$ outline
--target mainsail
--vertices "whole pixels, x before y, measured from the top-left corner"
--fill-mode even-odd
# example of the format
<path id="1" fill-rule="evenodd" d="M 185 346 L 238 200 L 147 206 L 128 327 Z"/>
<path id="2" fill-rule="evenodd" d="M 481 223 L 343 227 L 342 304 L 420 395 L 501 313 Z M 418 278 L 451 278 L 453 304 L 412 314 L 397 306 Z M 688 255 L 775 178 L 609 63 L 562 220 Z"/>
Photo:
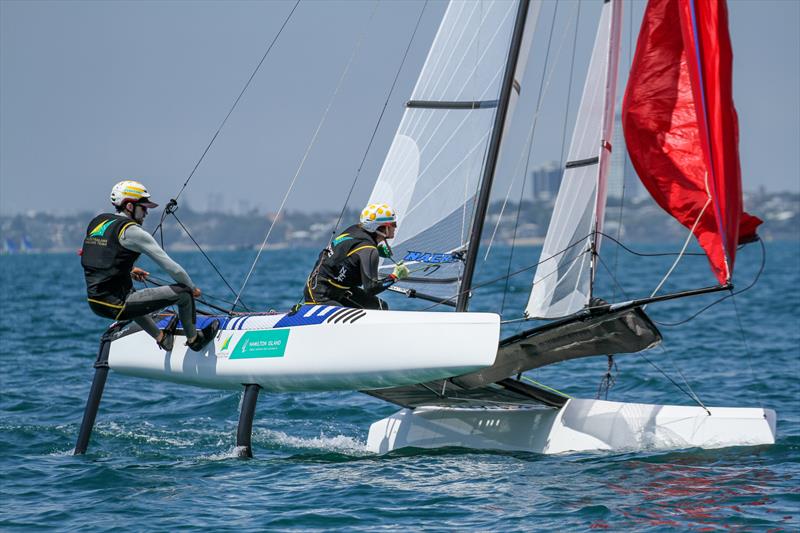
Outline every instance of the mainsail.
<path id="1" fill-rule="evenodd" d="M 604 4 L 565 169 L 525 314 L 532 318 L 556 318 L 573 314 L 587 305 L 591 297 L 591 286 L 594 273 L 593 260 L 599 249 L 607 191 L 606 180 L 610 158 L 619 52 L 622 7 L 621 0 L 614 0 Z"/>
<path id="2" fill-rule="evenodd" d="M 737 244 L 754 240 L 760 220 L 742 211 L 741 173 L 738 155 L 738 122 L 732 96 L 732 57 L 725 0 L 651 0 L 645 13 L 623 105 L 623 128 L 632 163 L 646 188 L 660 206 L 693 232 L 708 256 L 713 272 L 721 285 L 731 280 Z"/>
<path id="3" fill-rule="evenodd" d="M 411 277 L 397 286 L 444 299 L 457 297 L 464 268 L 464 254 L 469 245 L 476 199 L 493 130 L 513 30 L 519 5 L 517 1 L 481 1 L 455 0 L 449 4 L 371 195 L 370 202 L 384 202 L 393 206 L 399 217 L 399 224 L 393 245 L 395 261 L 404 260 L 412 272 Z M 534 28 L 539 2 L 534 2 L 529 9 L 526 28 Z M 526 55 L 531 33 L 526 30 L 520 55 Z M 381 268 L 384 273 L 395 265 L 385 259 Z M 525 61 L 521 61 L 514 76 L 519 81 Z"/>

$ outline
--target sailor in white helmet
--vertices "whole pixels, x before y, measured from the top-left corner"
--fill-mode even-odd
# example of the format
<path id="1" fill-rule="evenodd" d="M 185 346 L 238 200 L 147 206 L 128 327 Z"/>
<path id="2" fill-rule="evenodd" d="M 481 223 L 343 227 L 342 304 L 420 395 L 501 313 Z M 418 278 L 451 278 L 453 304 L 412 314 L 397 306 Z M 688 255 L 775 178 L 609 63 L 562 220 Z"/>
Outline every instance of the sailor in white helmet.
<path id="1" fill-rule="evenodd" d="M 99 214 L 88 224 L 81 254 L 81 261 L 86 279 L 88 303 L 91 309 L 100 316 L 116 320 L 133 320 L 156 340 L 159 347 L 166 351 L 172 350 L 174 340 L 171 328 L 159 329 L 150 314 L 171 305 L 178 305 L 178 314 L 187 338 L 187 344 L 193 351 L 200 351 L 214 338 L 220 322 L 216 319 L 200 331 L 195 328 L 195 299 L 201 295 L 201 289 L 196 287 L 184 269 L 169 257 L 150 234 L 141 227 L 149 210 L 158 206 L 150 200 L 148 189 L 138 181 L 125 180 L 113 186 L 110 199 L 117 212 Z M 145 254 L 172 277 L 176 284 L 134 291 L 132 280 L 144 281 L 150 273 L 133 265 L 141 254 Z"/>
<path id="2" fill-rule="evenodd" d="M 397 216 L 393 209 L 386 204 L 370 204 L 362 211 L 359 223 L 349 227 L 336 237 L 320 255 L 315 266 L 307 280 L 304 292 L 304 300 L 306 304 L 324 304 L 371 309 L 388 309 L 386 302 L 376 296 L 400 279 L 406 278 L 409 274 L 408 268 L 401 263 L 396 265 L 393 272 L 383 279 L 378 277 L 379 257 L 391 257 L 391 251 L 386 241 L 394 237 L 397 226 Z"/>

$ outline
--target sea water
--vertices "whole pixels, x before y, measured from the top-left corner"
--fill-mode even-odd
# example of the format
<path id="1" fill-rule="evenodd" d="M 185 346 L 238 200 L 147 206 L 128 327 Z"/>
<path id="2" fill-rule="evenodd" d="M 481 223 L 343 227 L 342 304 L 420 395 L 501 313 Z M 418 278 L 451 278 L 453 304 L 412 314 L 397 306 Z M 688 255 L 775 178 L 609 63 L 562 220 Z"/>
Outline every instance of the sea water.
<path id="1" fill-rule="evenodd" d="M 609 364 L 606 357 L 587 358 L 531 372 L 530 377 L 575 396 L 626 401 L 695 405 L 677 384 L 707 405 L 773 408 L 778 414 L 776 445 L 768 446 L 619 453 L 587 453 L 557 456 L 458 449 L 406 449 L 379 457 L 364 451 L 370 423 L 395 412 L 397 407 L 356 392 L 260 394 L 253 433 L 254 460 L 239 460 L 233 454 L 241 393 L 201 389 L 110 373 L 88 454 L 76 458 L 72 453 L 92 377 L 99 336 L 109 323 L 89 311 L 77 255 L 25 255 L 0 257 L 2 386 L 0 401 L 0 520 L 1 530 L 304 530 L 571 530 L 602 529 L 675 530 L 697 529 L 796 530 L 800 527 L 800 332 L 800 243 L 766 243 L 766 265 L 756 286 L 719 303 L 684 324 L 677 325 L 727 293 L 651 305 L 647 310 L 664 335 L 664 346 L 639 355 L 617 356 L 610 391 L 601 386 Z M 527 299 L 539 249 L 496 247 L 479 264 L 472 310 L 503 311 L 504 320 L 519 319 Z M 285 310 L 300 298 L 302 284 L 317 250 L 273 250 L 264 253 L 242 296 L 249 308 Z M 675 257 L 637 257 L 607 245 L 597 275 L 597 294 L 611 301 L 650 295 Z M 235 297 L 200 253 L 174 253 L 201 288 L 221 307 Z M 686 256 L 667 281 L 661 293 L 715 284 L 705 257 Z M 230 285 L 238 291 L 255 256 L 254 250 L 208 254 Z M 758 273 L 762 251 L 757 243 L 738 252 L 735 290 L 745 289 Z M 397 338 L 389 328 L 383 344 L 367 346 L 354 337 L 352 347 L 385 358 L 388 345 L 413 351 L 420 340 Z M 431 304 L 387 295 L 393 309 L 423 309 Z M 508 323 L 504 335 L 531 324 Z M 652 245 L 636 251 L 651 253 L 663 250 Z M 508 281 L 489 281 L 522 270 Z"/>

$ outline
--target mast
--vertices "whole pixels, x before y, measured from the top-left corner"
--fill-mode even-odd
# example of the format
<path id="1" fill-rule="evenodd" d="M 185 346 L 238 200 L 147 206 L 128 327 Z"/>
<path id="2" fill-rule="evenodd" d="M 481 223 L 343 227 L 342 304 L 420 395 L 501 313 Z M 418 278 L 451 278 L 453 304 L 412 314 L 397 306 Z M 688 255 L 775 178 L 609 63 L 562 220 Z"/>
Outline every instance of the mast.
<path id="1" fill-rule="evenodd" d="M 621 43 L 620 36 L 621 32 L 623 7 L 621 2 L 611 4 L 612 13 L 607 54 L 607 62 L 606 95 L 605 99 L 606 107 L 611 103 L 611 113 L 604 113 L 601 128 L 602 133 L 601 144 L 604 150 L 608 150 L 605 163 L 607 173 L 610 162 L 610 153 L 613 148 L 611 144 L 613 136 L 614 110 Z M 607 192 L 601 178 L 603 170 L 598 175 L 598 188 L 596 192 L 594 229 L 590 235 L 590 253 L 591 253 L 588 296 L 590 303 L 594 290 L 595 278 L 599 256 L 599 240 L 603 224 Z M 603 0 L 607 4 L 612 0 Z M 617 148 L 624 150 L 624 146 Z"/>
<path id="2" fill-rule="evenodd" d="M 529 6 L 529 0 L 520 0 L 505 69 L 502 88 L 493 127 L 491 140 L 488 148 L 486 161 L 476 205 L 465 262 L 464 272 L 458 294 L 456 306 L 456 311 L 462 312 L 467 310 L 470 294 L 470 290 L 482 232 L 498 158 L 501 140 L 507 113 L 523 36 L 526 18 Z"/>

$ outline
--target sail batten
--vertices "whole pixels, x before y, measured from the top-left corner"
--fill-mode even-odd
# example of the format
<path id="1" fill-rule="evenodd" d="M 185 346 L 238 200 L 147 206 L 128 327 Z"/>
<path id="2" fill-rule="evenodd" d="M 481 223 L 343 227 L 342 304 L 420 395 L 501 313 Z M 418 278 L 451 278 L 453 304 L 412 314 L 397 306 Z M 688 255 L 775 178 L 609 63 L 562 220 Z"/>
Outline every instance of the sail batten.
<path id="1" fill-rule="evenodd" d="M 411 108 L 445 109 L 477 109 L 496 108 L 500 100 L 494 100 L 458 101 L 435 101 L 413 100 L 406 103 L 406 107 Z"/>
<path id="2" fill-rule="evenodd" d="M 568 161 L 565 166 L 566 169 L 575 168 L 585 166 L 594 165 L 599 163 L 599 156 L 589 158 L 580 160 Z"/>

